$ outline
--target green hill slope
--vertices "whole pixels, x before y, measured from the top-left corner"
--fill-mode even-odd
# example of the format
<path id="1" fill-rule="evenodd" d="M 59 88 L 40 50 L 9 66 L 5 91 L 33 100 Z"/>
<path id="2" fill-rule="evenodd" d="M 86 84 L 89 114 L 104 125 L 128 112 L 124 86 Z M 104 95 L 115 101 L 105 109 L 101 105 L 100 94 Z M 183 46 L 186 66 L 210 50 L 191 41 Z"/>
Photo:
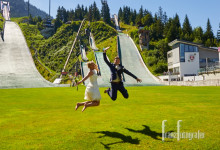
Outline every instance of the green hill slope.
<path id="1" fill-rule="evenodd" d="M 21 28 L 26 39 L 28 45 L 32 53 L 33 58 L 35 59 L 35 63 L 40 73 L 48 80 L 52 81 L 59 76 L 64 66 L 66 60 L 75 38 L 80 25 L 82 21 L 75 21 L 70 24 L 63 24 L 57 31 L 54 35 L 47 39 L 44 38 L 36 25 L 28 25 L 25 23 L 20 23 L 26 18 L 18 18 L 20 19 L 15 19 L 19 24 Z M 102 22 L 93 22 L 89 24 L 87 21 L 81 30 L 79 39 L 76 43 L 65 71 L 69 73 L 69 75 L 73 75 L 76 71 L 80 72 L 80 67 L 79 70 L 75 70 L 75 65 L 78 60 L 81 60 L 79 45 L 83 45 L 86 47 L 87 57 L 91 60 L 95 60 L 93 51 L 91 49 L 89 43 L 89 36 L 85 33 L 85 29 L 90 29 L 92 32 L 95 38 L 97 46 L 100 50 L 104 47 L 111 46 L 111 48 L 108 53 L 110 59 L 114 58 L 117 54 L 117 48 L 116 37 L 117 33 L 114 28 L 111 27 Z M 68 80 L 69 76 L 66 76 L 66 81 Z"/>

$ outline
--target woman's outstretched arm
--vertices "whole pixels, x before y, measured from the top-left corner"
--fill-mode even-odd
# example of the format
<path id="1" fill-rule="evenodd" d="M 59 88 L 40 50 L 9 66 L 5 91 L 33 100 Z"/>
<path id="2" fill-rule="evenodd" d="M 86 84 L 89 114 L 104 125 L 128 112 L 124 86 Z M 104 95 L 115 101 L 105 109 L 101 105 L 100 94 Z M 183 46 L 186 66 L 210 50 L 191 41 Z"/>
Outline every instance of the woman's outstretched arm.
<path id="1" fill-rule="evenodd" d="M 91 76 L 94 74 L 91 70 L 82 80 L 76 83 L 76 86 L 82 83 L 86 80 Z"/>

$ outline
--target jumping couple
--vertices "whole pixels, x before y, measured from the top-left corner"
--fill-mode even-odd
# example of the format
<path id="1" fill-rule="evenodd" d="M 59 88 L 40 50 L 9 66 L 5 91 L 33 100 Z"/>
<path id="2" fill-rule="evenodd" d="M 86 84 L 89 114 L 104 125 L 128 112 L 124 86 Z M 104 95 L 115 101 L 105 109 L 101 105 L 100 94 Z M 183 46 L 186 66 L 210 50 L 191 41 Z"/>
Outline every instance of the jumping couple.
<path id="1" fill-rule="evenodd" d="M 125 73 L 137 80 L 137 82 L 141 82 L 142 80 L 138 78 L 130 72 L 124 68 L 125 67 L 120 64 L 120 59 L 117 55 L 114 60 L 114 63 L 111 63 L 108 59 L 106 53 L 106 51 L 111 47 L 108 47 L 104 49 L 104 53 L 103 54 L 104 60 L 110 69 L 111 73 L 110 84 L 111 82 L 111 88 L 106 89 L 103 93 L 107 93 L 114 102 L 117 98 L 117 91 L 120 91 L 124 97 L 125 98 L 127 99 L 129 97 L 128 93 L 123 84 L 122 74 Z M 82 110 L 83 111 L 88 107 L 95 106 L 99 106 L 101 98 L 97 81 L 97 76 L 98 78 L 97 72 L 99 71 L 97 65 L 92 61 L 91 61 L 87 63 L 87 65 L 90 70 L 88 74 L 80 81 L 75 85 L 79 85 L 80 84 L 89 78 L 89 82 L 87 86 L 85 91 L 85 95 L 84 99 L 89 101 L 78 103 L 76 105 L 75 110 L 77 110 L 79 106 L 84 106 Z"/>

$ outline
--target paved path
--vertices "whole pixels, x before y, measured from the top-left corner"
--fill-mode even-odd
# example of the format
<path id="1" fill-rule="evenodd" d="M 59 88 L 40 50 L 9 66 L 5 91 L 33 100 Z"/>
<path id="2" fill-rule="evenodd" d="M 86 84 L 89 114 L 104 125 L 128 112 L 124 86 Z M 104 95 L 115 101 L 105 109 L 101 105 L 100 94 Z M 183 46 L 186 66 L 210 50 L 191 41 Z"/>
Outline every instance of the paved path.
<path id="1" fill-rule="evenodd" d="M 25 39 L 19 27 L 16 23 L 8 21 L 6 21 L 5 28 L 5 41 L 0 41 L 0 88 L 26 88 L 47 87 L 51 87 L 58 86 L 60 85 L 55 85 L 44 79 L 37 70 L 34 63 L 30 52 L 28 47 L 27 47 Z"/>

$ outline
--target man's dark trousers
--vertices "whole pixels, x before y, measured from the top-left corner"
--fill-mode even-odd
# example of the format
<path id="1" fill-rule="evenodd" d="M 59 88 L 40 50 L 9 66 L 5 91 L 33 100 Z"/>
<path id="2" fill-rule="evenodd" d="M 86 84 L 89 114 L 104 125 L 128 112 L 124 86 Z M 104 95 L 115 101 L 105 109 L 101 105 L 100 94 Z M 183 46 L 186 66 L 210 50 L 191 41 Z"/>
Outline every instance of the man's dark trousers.
<path id="1" fill-rule="evenodd" d="M 111 98 L 111 99 L 115 101 L 117 98 L 117 91 L 119 90 L 122 94 L 124 98 L 128 98 L 129 96 L 127 91 L 124 87 L 123 82 L 116 82 L 118 83 L 111 82 L 111 88 L 108 92 L 108 94 Z"/>

